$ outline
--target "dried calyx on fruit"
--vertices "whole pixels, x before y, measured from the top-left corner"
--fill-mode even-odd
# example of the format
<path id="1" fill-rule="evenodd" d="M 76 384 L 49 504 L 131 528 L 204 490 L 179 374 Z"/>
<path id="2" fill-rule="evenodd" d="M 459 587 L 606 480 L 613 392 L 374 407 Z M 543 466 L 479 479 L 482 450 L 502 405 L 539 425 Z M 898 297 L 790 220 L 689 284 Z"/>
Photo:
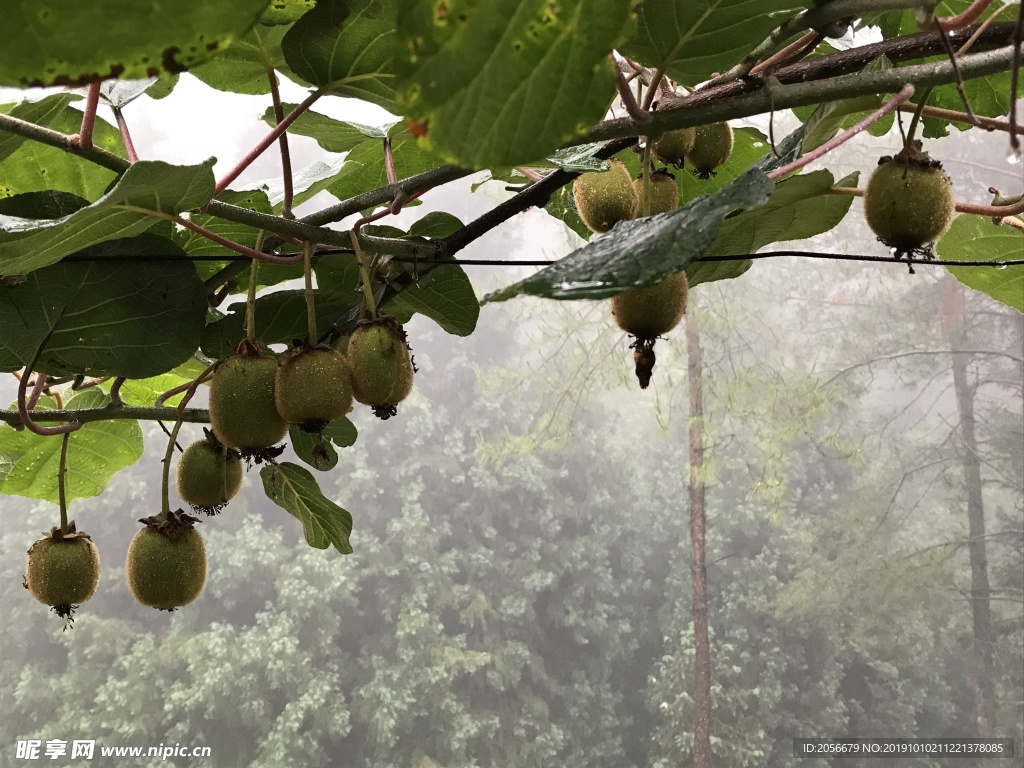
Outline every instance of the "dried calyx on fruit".
<path id="1" fill-rule="evenodd" d="M 354 398 L 361 403 L 372 406 L 375 414 L 384 420 L 397 413 L 397 404 L 406 398 L 412 389 L 415 368 L 402 326 L 394 316 L 382 315 L 375 320 L 362 320 L 350 337 L 348 351 L 348 359 L 352 376 L 352 387 Z"/>
<path id="2" fill-rule="evenodd" d="M 612 311 L 618 325 L 626 332 L 637 338 L 631 346 L 634 350 L 635 371 L 642 390 L 648 387 L 656 359 L 654 352 L 654 344 L 657 337 L 673 329 L 685 313 L 688 288 L 685 272 L 678 272 L 649 287 L 627 289 L 612 298 Z"/>
<path id="3" fill-rule="evenodd" d="M 286 422 L 299 425 L 305 432 L 320 433 L 328 423 L 343 416 L 352 409 L 352 391 L 351 372 L 346 358 L 339 352 L 329 346 L 310 348 L 300 345 L 279 356 L 275 382 L 275 400 L 277 411 Z"/>
<path id="4" fill-rule="evenodd" d="M 169 513 L 165 519 L 160 516 L 141 519 L 145 527 L 136 534 L 129 547 L 126 564 L 126 579 L 133 596 L 142 604 L 153 608 L 169 611 L 193 602 L 202 592 L 206 583 L 207 565 L 205 545 L 201 536 L 194 526 L 198 519 L 178 511 Z"/>
<path id="5" fill-rule="evenodd" d="M 696 136 L 696 129 L 691 127 L 668 132 L 655 139 L 652 144 L 654 154 L 662 163 L 681 167 L 687 155 L 692 151 Z"/>
<path id="6" fill-rule="evenodd" d="M 204 430 L 206 437 L 191 444 L 183 453 L 177 465 L 176 480 L 178 496 L 196 510 L 209 515 L 218 513 L 230 499 L 234 497 L 240 488 L 243 476 L 243 467 L 239 451 L 224 446 L 210 430 Z"/>
<path id="7" fill-rule="evenodd" d="M 665 169 L 660 169 L 653 172 L 647 187 L 650 195 L 649 210 L 649 216 L 677 209 L 679 203 L 679 190 L 674 176 Z M 645 178 L 642 173 L 634 182 L 637 197 L 640 202 L 638 209 L 638 215 L 643 215 L 643 199 L 645 184 Z"/>
<path id="8" fill-rule="evenodd" d="M 75 522 L 70 521 L 64 534 L 59 526 L 53 528 L 30 546 L 29 551 L 24 585 L 38 601 L 51 607 L 54 612 L 70 624 L 76 607 L 91 598 L 98 585 L 100 573 L 100 563 L 98 551 L 87 533 L 76 531 Z"/>
<path id="9" fill-rule="evenodd" d="M 274 390 L 278 365 L 276 356 L 264 352 L 262 343 L 244 339 L 238 346 L 238 352 L 220 362 L 211 381 L 209 410 L 213 431 L 222 444 L 240 451 L 243 457 L 261 459 L 266 457 L 270 448 L 283 439 L 288 429 L 288 423 L 279 415 L 275 402 Z"/>
<path id="10" fill-rule="evenodd" d="M 948 228 L 955 213 L 955 204 L 951 182 L 942 169 L 942 164 L 930 158 L 921 148 L 921 142 L 914 140 L 894 157 L 882 157 L 867 185 L 864 202 L 865 214 L 869 225 L 880 241 L 896 250 L 897 256 L 925 255 L 931 257 L 932 253 L 928 245 L 938 239 Z"/>
<path id="11" fill-rule="evenodd" d="M 700 126 L 695 129 L 695 138 L 693 146 L 687 154 L 687 159 L 698 177 L 702 179 L 707 179 L 714 175 L 715 169 L 726 163 L 732 152 L 734 141 L 733 129 L 727 122 L 719 122 Z"/>
<path id="12" fill-rule="evenodd" d="M 586 225 L 594 232 L 603 233 L 611 229 L 617 222 L 634 218 L 637 212 L 638 202 L 629 172 L 621 161 L 613 159 L 608 161 L 611 168 L 605 172 L 586 172 L 577 177 L 573 185 L 573 196 L 580 216 Z"/>

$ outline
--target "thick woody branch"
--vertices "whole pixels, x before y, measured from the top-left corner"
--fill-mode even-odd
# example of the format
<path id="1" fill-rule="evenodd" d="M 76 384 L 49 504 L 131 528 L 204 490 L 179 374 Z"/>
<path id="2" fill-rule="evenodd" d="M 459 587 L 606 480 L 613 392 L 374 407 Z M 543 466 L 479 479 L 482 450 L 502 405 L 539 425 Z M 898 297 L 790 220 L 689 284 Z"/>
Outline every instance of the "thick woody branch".
<path id="1" fill-rule="evenodd" d="M 193 423 L 209 423 L 209 411 L 205 409 L 186 409 L 180 412 L 174 407 L 109 406 L 104 408 L 88 409 L 52 409 L 34 410 L 31 415 L 32 419 L 37 422 L 74 422 L 80 424 L 96 421 L 113 420 L 174 420 L 181 417 L 183 421 Z M 16 427 L 24 425 L 22 419 L 16 410 L 0 410 L 0 420 Z"/>

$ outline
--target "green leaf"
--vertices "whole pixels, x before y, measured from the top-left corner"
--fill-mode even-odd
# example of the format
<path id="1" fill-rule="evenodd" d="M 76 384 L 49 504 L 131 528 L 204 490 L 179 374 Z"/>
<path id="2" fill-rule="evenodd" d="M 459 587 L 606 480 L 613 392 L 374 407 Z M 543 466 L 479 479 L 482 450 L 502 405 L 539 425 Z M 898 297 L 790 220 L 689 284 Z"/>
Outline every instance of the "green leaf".
<path id="1" fill-rule="evenodd" d="M 586 240 L 590 238 L 592 233 L 580 217 L 572 193 L 572 184 L 562 187 L 552 195 L 545 208 L 548 213 L 560 220 L 570 229 L 582 238 Z"/>
<path id="2" fill-rule="evenodd" d="M 0 370 L 11 371 L 29 364 L 44 341 L 37 368 L 48 373 L 106 375 L 142 378 L 161 374 L 188 359 L 196 349 L 203 330 L 207 303 L 206 292 L 191 263 L 167 240 L 148 234 L 80 253 L 88 261 L 62 263 L 31 272 L 23 282 L 12 286 L 0 286 L 0 326 L 6 330 L 0 342 Z M 145 261 L 144 256 L 182 256 L 154 261 Z M 119 257 L 117 262 L 102 263 L 108 257 Z"/>
<path id="3" fill-rule="evenodd" d="M 468 277 L 458 264 L 444 264 L 433 269 L 416 283 L 400 292 L 382 307 L 385 312 L 393 314 L 404 324 L 417 312 L 431 318 L 448 333 L 460 336 L 468 336 L 474 331 L 479 316 L 480 306 Z"/>
<path id="4" fill-rule="evenodd" d="M 78 98 L 75 94 L 63 93 L 57 93 L 37 101 L 24 101 L 13 104 L 6 104 L 0 105 L 0 112 L 25 121 L 44 126 L 49 126 L 56 118 L 64 113 L 70 102 Z M 0 161 L 7 157 L 27 139 L 12 133 L 0 130 Z"/>
<path id="5" fill-rule="evenodd" d="M 139 234 L 154 226 L 158 221 L 146 211 L 174 214 L 200 206 L 212 197 L 215 184 L 211 160 L 196 166 L 173 166 L 159 161 L 140 161 L 131 166 L 112 189 L 95 203 L 68 216 L 42 222 L 0 215 L 0 274 L 10 275 L 25 274 L 58 261 L 67 255 L 105 241 Z"/>
<path id="6" fill-rule="evenodd" d="M 189 217 L 192 222 L 232 241 L 251 248 L 255 247 L 259 231 L 257 228 L 202 213 L 192 213 Z M 205 237 L 187 229 L 175 230 L 173 237 L 176 244 L 186 253 L 191 256 L 238 256 L 237 252 L 212 241 Z M 218 201 L 266 214 L 272 214 L 273 210 L 266 193 L 260 190 L 250 190 L 244 191 L 226 190 L 218 196 Z M 206 262 L 219 268 L 224 265 L 217 262 Z M 203 269 L 213 270 L 213 266 L 199 267 Z"/>
<path id="7" fill-rule="evenodd" d="M 770 243 L 805 239 L 832 229 L 844 218 L 854 199 L 848 196 L 829 194 L 834 182 L 832 174 L 827 169 L 797 176 L 778 182 L 771 196 L 765 204 L 740 213 L 726 220 L 714 242 L 704 256 L 732 255 L 755 253 Z M 752 263 L 750 259 L 739 261 L 691 263 L 687 270 L 688 281 L 691 287 L 707 282 L 737 277 L 749 269 Z M 857 173 L 840 181 L 843 186 L 857 184 Z"/>
<path id="8" fill-rule="evenodd" d="M 761 170 L 751 169 L 730 184 L 713 193 L 701 196 L 670 212 L 637 220 L 620 222 L 609 232 L 534 275 L 487 297 L 484 301 L 501 301 L 523 294 L 560 299 L 592 299 L 607 298 L 627 288 L 651 285 L 684 268 L 694 259 L 702 255 L 716 238 L 727 215 L 738 209 L 749 209 L 768 201 L 774 185 Z"/>
<path id="9" fill-rule="evenodd" d="M 260 473 L 266 495 L 274 502 L 301 521 L 307 543 L 314 548 L 325 549 L 333 544 L 342 554 L 352 554 L 352 549 L 349 539 L 352 528 L 352 518 L 349 512 L 324 497 L 311 473 L 296 464 L 286 462 L 276 465 L 265 466 Z"/>
<path id="10" fill-rule="evenodd" d="M 298 425 L 292 425 L 289 430 L 289 434 L 292 447 L 298 458 L 307 464 L 320 471 L 328 471 L 334 468 L 338 462 L 338 456 L 329 439 L 305 431 Z"/>
<path id="11" fill-rule="evenodd" d="M 410 235 L 418 237 L 441 239 L 449 236 L 462 229 L 463 225 L 462 221 L 453 215 L 442 211 L 435 211 L 428 214 L 412 224 L 409 230 Z"/>
<path id="12" fill-rule="evenodd" d="M 283 290 L 257 298 L 255 312 L 257 337 L 268 344 L 281 343 L 289 344 L 295 339 L 304 339 L 307 334 L 306 308 L 304 290 Z M 211 358 L 220 358 L 234 353 L 234 347 L 244 336 L 245 302 L 238 302 L 230 305 L 228 314 L 222 319 L 207 326 L 202 336 L 202 351 Z M 357 293 L 341 294 L 317 289 L 315 297 L 317 335 L 322 336 L 331 328 L 332 322 L 363 301 Z"/>
<path id="13" fill-rule="evenodd" d="M 365 140 L 350 151 L 335 181 L 328 188 L 331 193 L 342 200 L 388 184 L 382 139 Z M 391 129 L 391 144 L 397 177 L 401 179 L 422 173 L 435 167 L 434 159 L 422 149 L 403 127 L 396 126 Z"/>
<path id="14" fill-rule="evenodd" d="M 267 61 L 276 69 L 287 69 L 281 48 L 281 44 L 287 28 L 256 26 L 211 60 L 191 69 L 190 73 L 211 87 L 221 91 L 253 95 L 269 94 L 271 89 L 267 68 Z"/>
<path id="15" fill-rule="evenodd" d="M 382 139 L 387 136 L 387 131 L 390 126 L 383 128 L 335 119 L 308 109 L 287 128 L 289 133 L 307 136 L 316 140 L 322 149 L 330 152 L 341 153 L 348 152 L 368 139 Z M 276 126 L 277 122 L 272 106 L 263 113 L 262 120 L 271 126 Z M 286 115 L 296 108 L 295 104 L 286 103 L 281 105 Z"/>
<path id="16" fill-rule="evenodd" d="M 328 190 L 340 172 L 344 161 L 338 158 L 330 163 L 315 161 L 293 175 L 293 192 L 292 207 L 296 207 L 322 191 Z M 266 181 L 262 185 L 269 199 L 275 214 L 280 215 L 283 208 L 284 192 L 284 185 L 280 176 Z"/>
<path id="17" fill-rule="evenodd" d="M 80 209 L 89 205 L 89 201 L 77 195 L 70 193 L 50 190 L 35 192 L 28 192 L 4 198 L 0 196 L 0 216 L 19 217 L 29 219 L 54 219 L 69 215 Z"/>
<path id="18" fill-rule="evenodd" d="M 636 32 L 631 40 L 618 48 L 625 55 L 649 67 L 667 66 L 667 74 L 674 80 L 691 85 L 709 79 L 713 73 L 726 71 L 749 53 L 783 22 L 813 3 L 809 0 L 759 0 L 755 3 L 744 0 L 646 0 L 637 10 L 638 20 Z"/>
<path id="19" fill-rule="evenodd" d="M 266 25 L 274 25 L 289 24 L 295 21 L 315 6 L 315 0 L 272 0 L 270 4 L 260 17 L 260 23 Z"/>
<path id="20" fill-rule="evenodd" d="M 471 168 L 511 166 L 544 158 L 601 119 L 615 93 L 615 71 L 609 53 L 629 31 L 629 0 L 563 0 L 559 3 L 512 0 L 468 0 L 456 4 L 399 0 L 397 65 L 401 103 L 408 115 L 427 131 L 427 141 L 447 162 Z"/>
<path id="21" fill-rule="evenodd" d="M 18 33 L 7 35 L 0 51 L 0 84 L 19 88 L 50 85 L 80 85 L 109 78 L 142 79 L 165 72 L 177 73 L 196 65 L 228 46 L 253 24 L 266 5 L 268 0 L 222 0 L 212 3 L 197 3 L 192 0 L 163 0 L 157 3 L 128 3 L 124 0 L 93 0 L 87 3 L 6 3 L 4 9 L 5 28 Z"/>
<path id="22" fill-rule="evenodd" d="M 350 447 L 357 441 L 357 430 L 354 424 L 345 416 L 328 424 L 323 431 L 324 437 L 330 439 L 337 447 Z"/>
<path id="23" fill-rule="evenodd" d="M 961 260 L 984 261 L 1003 259 L 1020 259 L 1024 253 L 1024 237 L 1020 231 L 1010 226 L 992 224 L 991 219 L 970 215 L 959 215 L 954 220 L 949 230 L 937 243 L 936 250 L 941 260 Z M 1004 304 L 1024 313 L 1024 266 L 1015 265 L 1004 267 L 948 267 L 949 272 L 965 286 L 981 292 Z"/>
<path id="24" fill-rule="evenodd" d="M 841 130 L 849 127 L 863 117 L 865 113 L 876 110 L 881 107 L 885 100 L 877 94 L 838 101 L 822 102 L 805 118 L 805 137 L 803 143 L 803 151 L 807 152 L 818 147 L 832 138 Z M 865 73 L 892 69 L 892 63 L 884 56 L 880 56 L 873 60 L 861 71 Z M 872 128 L 879 123 L 886 124 L 885 133 L 891 125 L 892 117 L 873 123 Z"/>
<path id="25" fill-rule="evenodd" d="M 329 93 L 361 99 L 374 103 L 396 114 L 393 68 L 396 19 L 394 0 L 319 0 L 314 8 L 297 21 L 283 38 L 282 47 L 285 58 L 292 71 L 313 85 L 327 88 Z"/>
<path id="26" fill-rule="evenodd" d="M 117 472 L 134 463 L 143 455 L 142 432 L 138 422 L 127 420 L 89 421 L 69 436 L 67 458 L 66 493 L 68 501 L 100 494 Z M 0 427 L 0 466 L 6 466 L 6 475 L 0 474 L 0 493 L 54 502 L 59 502 L 58 475 L 62 438 L 58 436 L 38 436 L 26 430 L 18 432 L 6 424 Z M 95 409 L 104 407 L 110 400 L 103 393 L 93 389 L 77 394 L 65 406 L 70 409 Z"/>
<path id="27" fill-rule="evenodd" d="M 0 196 L 53 189 L 71 193 L 94 201 L 104 194 L 116 176 L 114 172 L 58 148 L 37 142 L 26 142 L 0 164 Z M 126 156 L 118 130 L 102 119 L 96 119 L 94 126 L 94 145 L 122 157 Z M 66 134 L 74 134 L 80 130 L 82 113 L 72 107 L 49 119 L 49 127 Z"/>

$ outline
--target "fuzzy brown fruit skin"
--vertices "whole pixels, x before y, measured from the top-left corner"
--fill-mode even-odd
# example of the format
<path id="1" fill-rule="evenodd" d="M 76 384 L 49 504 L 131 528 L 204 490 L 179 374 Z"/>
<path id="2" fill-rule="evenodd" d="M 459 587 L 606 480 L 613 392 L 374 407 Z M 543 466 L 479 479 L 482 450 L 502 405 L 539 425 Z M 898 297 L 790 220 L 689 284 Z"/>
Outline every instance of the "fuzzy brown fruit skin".
<path id="1" fill-rule="evenodd" d="M 637 215 L 638 201 L 629 172 L 621 161 L 611 159 L 609 171 L 583 173 L 574 181 L 573 190 L 574 199 L 581 218 L 592 231 L 599 233 L 607 232 L 619 221 L 632 219 Z"/>
<path id="2" fill-rule="evenodd" d="M 247 453 L 271 446 L 281 441 L 287 432 L 289 424 L 279 415 L 275 402 L 274 391 L 277 369 L 277 357 L 268 355 L 255 357 L 233 355 L 222 362 L 217 368 L 210 385 L 210 401 L 209 405 L 211 425 L 216 436 L 225 445 Z"/>
<path id="3" fill-rule="evenodd" d="M 720 122 L 696 127 L 695 139 L 693 147 L 687 155 L 687 160 L 700 178 L 706 179 L 713 175 L 714 170 L 724 164 L 729 158 L 733 149 L 734 139 L 733 129 L 727 122 Z"/>
<path id="4" fill-rule="evenodd" d="M 409 349 L 402 336 L 401 326 L 392 319 L 359 326 L 353 333 L 349 343 L 348 358 L 352 373 L 352 385 L 353 395 L 358 402 L 375 407 L 398 404 L 411 392 L 413 380 L 413 368 Z"/>
<path id="5" fill-rule="evenodd" d="M 25 581 L 30 592 L 39 602 L 54 607 L 65 607 L 83 603 L 92 597 L 99 583 L 100 565 L 98 549 L 87 537 L 54 540 L 49 538 L 38 539 L 29 549 Z"/>
<path id="6" fill-rule="evenodd" d="M 668 132 L 657 138 L 652 145 L 653 152 L 658 159 L 667 164 L 681 166 L 687 154 L 692 151 L 696 138 L 696 129 L 691 127 Z"/>
<path id="7" fill-rule="evenodd" d="M 865 191 L 864 208 L 867 221 L 872 230 L 882 242 L 902 253 L 909 253 L 937 240 L 948 228 L 955 213 L 955 203 L 951 182 L 939 165 L 933 161 L 916 159 L 906 160 L 901 153 L 895 158 L 884 158 L 872 175 Z"/>
<path id="8" fill-rule="evenodd" d="M 215 509 L 226 503 L 237 494 L 243 480 L 243 467 L 241 459 L 235 450 L 218 448 L 206 440 L 200 440 L 192 444 L 184 451 L 177 465 L 176 482 L 179 497 L 191 506 L 200 509 Z"/>
<path id="9" fill-rule="evenodd" d="M 640 339 L 653 339 L 668 332 L 674 328 L 685 313 L 688 287 L 685 272 L 679 272 L 650 287 L 628 289 L 612 297 L 612 308 L 615 319 L 620 328 Z"/>
<path id="10" fill-rule="evenodd" d="M 337 351 L 327 348 L 305 349 L 281 356 L 276 373 L 275 386 L 275 402 L 278 413 L 288 423 L 301 425 L 309 431 L 316 432 L 321 430 L 326 424 L 347 414 L 352 408 L 352 393 L 351 370 L 345 357 Z"/>
<path id="11" fill-rule="evenodd" d="M 155 528 L 148 526 L 138 532 L 129 546 L 126 564 L 126 580 L 131 591 L 136 600 L 146 606 L 163 610 L 169 610 L 189 604 L 199 597 L 205 587 L 207 568 L 205 544 L 199 532 L 191 528 L 181 528 L 168 535 Z"/>
<path id="12" fill-rule="evenodd" d="M 650 203 L 648 216 L 675 210 L 679 205 L 679 189 L 673 176 L 663 171 L 656 171 L 651 176 L 649 184 Z M 642 174 L 634 182 L 637 196 L 640 203 L 638 207 L 638 217 L 643 215 L 644 176 Z"/>

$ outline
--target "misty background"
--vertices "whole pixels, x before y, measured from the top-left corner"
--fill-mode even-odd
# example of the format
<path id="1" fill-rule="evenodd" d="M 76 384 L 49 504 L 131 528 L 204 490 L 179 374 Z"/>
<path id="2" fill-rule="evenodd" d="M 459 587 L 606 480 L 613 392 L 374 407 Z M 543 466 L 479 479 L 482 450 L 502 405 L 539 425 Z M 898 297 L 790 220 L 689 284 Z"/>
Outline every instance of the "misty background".
<path id="1" fill-rule="evenodd" d="M 110 765 L 426 768 L 622 768 L 685 765 L 692 719 L 686 347 L 682 326 L 659 344 L 651 389 L 637 389 L 627 337 L 613 325 L 608 303 L 520 299 L 483 308 L 476 333 L 457 339 L 420 316 L 406 326 L 419 370 L 413 395 L 384 423 L 360 406 L 350 415 L 360 437 L 319 485 L 354 516 L 351 557 L 307 547 L 299 523 L 264 497 L 255 468 L 225 512 L 201 523 L 210 561 L 206 592 L 196 603 L 169 615 L 136 605 L 124 584 L 124 554 L 141 518 L 157 512 L 164 433 L 145 424 L 146 454 L 99 497 L 74 502 L 69 513 L 94 538 L 103 559 L 102 584 L 68 631 L 21 587 L 27 547 L 57 520 L 56 506 L 16 497 L 0 497 L 0 765 L 13 765 L 17 739 L 96 739 L 99 744 L 211 746 L 211 759 L 110 759 Z M 976 732 L 965 449 L 955 367 L 960 365 L 976 425 L 992 608 L 997 734 L 1024 746 L 1024 315 L 960 286 L 942 268 L 780 258 L 757 261 L 744 277 L 696 287 L 687 315 L 702 333 L 707 441 L 708 584 L 713 668 L 712 744 L 718 765 L 824 768 L 830 761 L 794 758 L 792 737 L 966 737 Z M 219 93 L 184 75 L 177 91 L 160 102 L 143 97 L 124 111 L 141 158 L 183 163 L 217 155 L 219 177 L 265 133 L 266 99 Z M 932 143 L 962 201 L 989 202 L 988 186 L 1019 192 L 1022 164 L 1011 161 L 1005 135 L 974 131 Z M 557 259 L 582 242 L 547 213 L 531 209 L 468 247 L 464 258 Z M 437 209 L 470 221 L 510 194 L 499 181 L 471 190 L 475 177 L 428 192 L 423 203 L 383 222 L 403 226 Z M 885 254 L 863 222 L 859 198 L 836 230 L 791 247 L 836 253 Z M 859 137 L 810 167 L 866 175 L 899 139 Z M 329 99 L 313 108 L 352 121 L 379 125 L 387 114 L 353 100 Z M 518 279 L 534 268 L 468 268 L 479 295 Z M 307 138 L 290 138 L 294 169 L 332 157 Z M 279 175 L 279 158 L 273 146 L 235 186 Z M 924 757 L 900 763 L 915 768 L 954 764 Z M 199 425 L 183 426 L 180 443 L 201 437 Z M 324 194 L 299 209 L 299 215 L 333 200 Z M 779 114 L 776 136 L 795 121 Z"/>

